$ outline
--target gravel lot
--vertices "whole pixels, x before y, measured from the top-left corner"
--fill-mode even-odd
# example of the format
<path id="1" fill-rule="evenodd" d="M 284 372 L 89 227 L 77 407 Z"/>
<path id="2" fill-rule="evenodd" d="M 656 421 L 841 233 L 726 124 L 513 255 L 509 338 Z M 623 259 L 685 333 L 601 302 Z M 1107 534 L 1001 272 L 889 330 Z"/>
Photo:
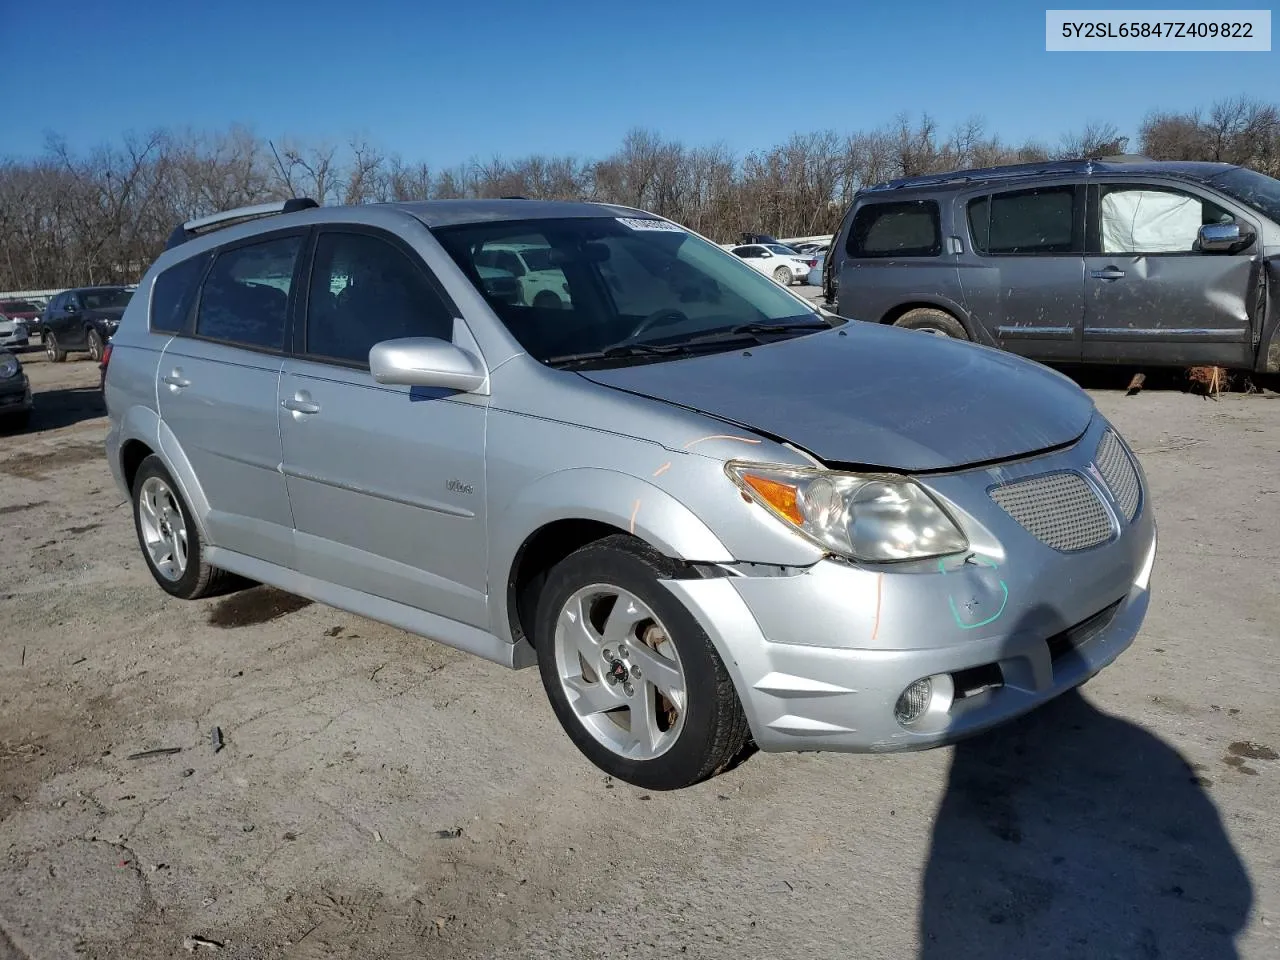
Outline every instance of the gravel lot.
<path id="1" fill-rule="evenodd" d="M 100 447 L 105 431 L 92 363 L 54 365 L 27 354 L 38 407 L 31 431 L 0 442 L 0 960 L 86 957 L 399 957 L 998 958 L 1015 957 L 1280 957 L 1280 703 L 1275 692 L 1280 606 L 1271 559 L 1280 535 L 1280 403 L 1274 394 L 1207 399 L 1169 390 L 1092 392 L 1138 450 L 1149 474 L 1162 534 L 1152 610 L 1135 647 L 1086 687 L 1013 726 L 955 748 L 907 756 L 758 755 L 717 779 L 678 794 L 650 794 L 606 779 L 579 755 L 555 723 L 534 670 L 513 673 L 393 629 L 263 588 L 197 604 L 171 600 L 152 583 L 136 546 L 129 512 L 109 478 Z"/>

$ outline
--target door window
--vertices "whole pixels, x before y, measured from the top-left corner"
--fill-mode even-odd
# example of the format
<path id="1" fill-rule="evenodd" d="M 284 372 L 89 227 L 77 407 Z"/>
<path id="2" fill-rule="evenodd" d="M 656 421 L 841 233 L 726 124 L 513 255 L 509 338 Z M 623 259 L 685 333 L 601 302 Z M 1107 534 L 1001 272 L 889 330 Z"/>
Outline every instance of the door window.
<path id="1" fill-rule="evenodd" d="M 860 208 L 855 215 L 847 244 L 847 251 L 851 256 L 865 258 L 913 257 L 935 257 L 941 254 L 941 243 L 938 204 L 932 200 L 867 204 Z"/>
<path id="2" fill-rule="evenodd" d="M 1119 185 L 1102 187 L 1099 205 L 1100 249 L 1102 253 L 1132 254 L 1191 253 L 1198 251 L 1198 234 L 1202 225 L 1234 222 L 1232 215 L 1219 207 L 1198 197 L 1173 189 L 1141 185 Z"/>
<path id="3" fill-rule="evenodd" d="M 178 333 L 185 330 L 193 293 L 208 262 L 207 256 L 196 256 L 166 269 L 156 278 L 152 292 L 150 315 L 150 329 L 157 332 Z"/>
<path id="4" fill-rule="evenodd" d="M 288 299 L 297 256 L 302 242 L 300 236 L 288 236 L 233 248 L 220 253 L 215 260 L 202 288 L 196 326 L 196 335 L 252 348 L 280 350 L 283 346 L 286 324 Z"/>
<path id="5" fill-rule="evenodd" d="M 433 337 L 452 341 L 453 314 L 432 286 L 422 268 L 391 243 L 367 234 L 328 232 L 321 235 L 317 245 L 308 302 L 305 353 L 315 357 L 367 366 L 371 346 L 386 340 L 410 337 Z"/>
<path id="6" fill-rule="evenodd" d="M 1063 254 L 1075 252 L 1078 248 L 1074 241 L 1075 207 L 1075 186 L 1063 186 L 1002 193 L 971 200 L 968 205 L 968 216 L 974 249 L 982 254 L 1003 255 L 1028 254 Z"/>

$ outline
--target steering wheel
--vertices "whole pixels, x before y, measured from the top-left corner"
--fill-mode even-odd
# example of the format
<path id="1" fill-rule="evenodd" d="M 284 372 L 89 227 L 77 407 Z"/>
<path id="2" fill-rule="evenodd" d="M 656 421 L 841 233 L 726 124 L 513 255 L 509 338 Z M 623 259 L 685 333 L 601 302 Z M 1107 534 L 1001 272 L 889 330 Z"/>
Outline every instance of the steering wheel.
<path id="1" fill-rule="evenodd" d="M 685 321 L 689 319 L 684 313 L 679 310 L 669 307 L 664 307 L 644 317 L 633 329 L 628 336 L 627 340 L 634 340 L 652 327 Z"/>

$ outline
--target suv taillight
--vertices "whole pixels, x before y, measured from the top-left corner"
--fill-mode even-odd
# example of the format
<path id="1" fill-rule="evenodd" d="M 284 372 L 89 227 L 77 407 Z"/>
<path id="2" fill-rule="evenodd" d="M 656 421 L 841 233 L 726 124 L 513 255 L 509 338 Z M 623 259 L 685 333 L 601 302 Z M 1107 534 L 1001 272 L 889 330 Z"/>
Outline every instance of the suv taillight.
<path id="1" fill-rule="evenodd" d="M 101 375 L 100 380 L 100 386 L 105 386 L 105 378 L 109 362 L 114 348 L 109 340 L 104 347 L 102 358 L 99 365 Z"/>

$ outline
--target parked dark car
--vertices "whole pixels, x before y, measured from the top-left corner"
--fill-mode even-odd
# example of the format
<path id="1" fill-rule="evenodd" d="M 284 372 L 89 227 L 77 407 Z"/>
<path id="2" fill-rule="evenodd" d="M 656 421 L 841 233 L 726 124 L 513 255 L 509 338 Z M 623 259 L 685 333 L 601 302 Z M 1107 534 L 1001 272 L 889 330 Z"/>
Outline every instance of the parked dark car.
<path id="1" fill-rule="evenodd" d="M 28 379 L 17 356 L 6 349 L 0 349 L 0 429 L 25 428 L 29 420 L 32 404 L 32 396 Z"/>
<path id="2" fill-rule="evenodd" d="M 1280 370 L 1280 180 L 1226 163 L 1164 162 L 1128 157 L 1016 165 L 897 180 L 859 191 L 836 236 L 824 272 L 824 291 L 839 315 L 973 341 L 1048 362 L 1127 363 L 1157 366 L 1215 365 L 1273 373 Z"/>
<path id="3" fill-rule="evenodd" d="M 106 343 L 115 332 L 122 314 L 133 294 L 133 289 L 123 286 L 94 286 L 67 290 L 55 296 L 50 302 L 39 322 L 41 337 L 48 358 L 55 362 L 65 361 L 69 352 L 87 352 L 92 360 L 101 363 Z"/>

